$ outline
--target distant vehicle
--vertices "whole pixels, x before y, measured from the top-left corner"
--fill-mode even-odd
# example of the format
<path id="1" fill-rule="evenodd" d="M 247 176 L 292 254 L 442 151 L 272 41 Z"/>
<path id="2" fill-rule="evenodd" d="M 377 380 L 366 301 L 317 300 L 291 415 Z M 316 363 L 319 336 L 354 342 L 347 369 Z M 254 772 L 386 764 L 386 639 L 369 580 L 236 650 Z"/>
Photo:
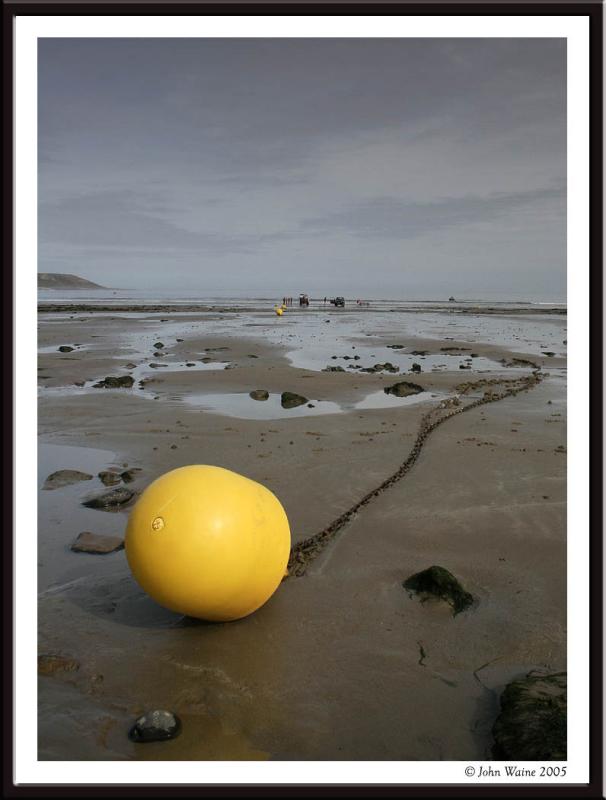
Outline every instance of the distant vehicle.
<path id="1" fill-rule="evenodd" d="M 344 307 L 345 305 L 345 301 L 344 297 L 336 297 L 330 302 L 337 307 Z"/>
<path id="2" fill-rule="evenodd" d="M 304 306 L 309 306 L 309 298 L 307 294 L 301 293 L 299 296 L 299 304 L 301 307 Z"/>

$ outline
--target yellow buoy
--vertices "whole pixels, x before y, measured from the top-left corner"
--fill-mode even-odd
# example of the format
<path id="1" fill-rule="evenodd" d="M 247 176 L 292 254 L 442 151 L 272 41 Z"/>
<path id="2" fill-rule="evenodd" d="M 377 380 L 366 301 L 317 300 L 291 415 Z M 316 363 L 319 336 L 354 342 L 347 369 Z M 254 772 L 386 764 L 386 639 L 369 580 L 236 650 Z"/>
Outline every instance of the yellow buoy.
<path id="1" fill-rule="evenodd" d="M 247 616 L 264 604 L 276 590 L 284 576 L 290 550 L 290 530 L 285 511 L 276 497 L 262 485 L 227 469 L 204 465 L 193 465 L 176 469 L 162 475 L 144 491 L 130 514 L 126 531 L 125 546 L 129 566 L 137 582 L 158 603 L 176 612 L 211 621 L 228 621 Z"/>
<path id="2" fill-rule="evenodd" d="M 283 308 L 281 307 L 276 307 L 275 309 L 275 313 L 279 316 L 281 316 L 283 313 Z"/>

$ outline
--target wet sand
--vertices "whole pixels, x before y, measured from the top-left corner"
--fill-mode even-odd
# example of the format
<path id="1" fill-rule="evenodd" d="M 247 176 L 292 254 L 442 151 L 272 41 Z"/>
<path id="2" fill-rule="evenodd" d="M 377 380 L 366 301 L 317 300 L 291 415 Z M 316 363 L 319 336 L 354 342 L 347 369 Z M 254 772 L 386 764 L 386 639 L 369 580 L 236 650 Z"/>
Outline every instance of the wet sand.
<path id="1" fill-rule="evenodd" d="M 121 759 L 464 760 L 488 758 L 500 691 L 509 680 L 534 668 L 565 669 L 566 549 L 566 333 L 563 315 L 456 315 L 430 311 L 392 314 L 320 309 L 277 317 L 266 311 L 93 312 L 79 308 L 75 313 L 39 313 L 39 487 L 55 469 L 81 469 L 94 479 L 39 494 L 39 650 L 77 660 L 79 669 L 39 677 L 39 757 L 43 759 Z M 489 381 L 519 381 L 536 374 L 542 377 L 518 393 L 455 415 L 430 432 L 407 473 L 356 511 L 305 568 L 303 577 L 289 577 L 265 606 L 248 618 L 229 624 L 208 624 L 180 617 L 154 604 L 131 578 L 123 551 L 101 556 L 69 551 L 80 531 L 123 535 L 129 508 L 114 513 L 83 508 L 81 500 L 104 489 L 96 473 L 115 464 L 142 468 L 128 487 L 139 491 L 164 471 L 190 463 L 209 463 L 233 469 L 265 484 L 278 496 L 288 514 L 294 546 L 324 530 L 400 468 L 414 446 L 424 417 L 455 396 L 464 404 L 482 397 Z M 410 598 L 401 581 L 434 563 L 448 568 L 476 598 L 472 608 L 454 617 L 446 604 Z M 141 746 L 125 736 L 136 715 L 150 708 L 167 708 L 182 717 L 183 733 L 173 741 Z M 421 384 L 425 392 L 412 398 L 393 398 L 382 390 L 401 379 Z M 133 389 L 94 389 L 93 384 L 108 375 L 134 375 Z M 299 392 L 313 405 L 282 411 L 277 398 L 281 391 Z M 401 372 L 362 373 L 359 369 L 389 361 Z M 270 391 L 268 406 L 247 396 L 253 388 Z M 463 393 L 461 383 L 486 382 Z M 341 366 L 344 372 L 322 372 L 326 366 Z"/>

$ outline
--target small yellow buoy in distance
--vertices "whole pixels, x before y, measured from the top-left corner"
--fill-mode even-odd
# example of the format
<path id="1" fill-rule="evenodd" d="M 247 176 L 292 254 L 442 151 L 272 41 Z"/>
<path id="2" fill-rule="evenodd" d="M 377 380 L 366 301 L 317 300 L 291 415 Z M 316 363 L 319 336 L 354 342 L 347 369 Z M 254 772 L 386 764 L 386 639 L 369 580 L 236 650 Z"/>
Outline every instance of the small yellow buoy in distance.
<path id="1" fill-rule="evenodd" d="M 138 500 L 129 517 L 125 539 L 126 556 L 133 575 L 141 587 L 159 604 L 179 613 L 211 621 L 230 621 L 249 615 L 265 603 L 277 589 L 285 573 L 290 551 L 290 531 L 286 513 L 277 498 L 263 485 L 227 469 L 205 465 L 191 465 L 172 470 L 151 483 Z"/>
<path id="2" fill-rule="evenodd" d="M 283 308 L 281 307 L 276 307 L 275 310 L 276 315 L 281 316 L 282 316 L 283 312 Z"/>

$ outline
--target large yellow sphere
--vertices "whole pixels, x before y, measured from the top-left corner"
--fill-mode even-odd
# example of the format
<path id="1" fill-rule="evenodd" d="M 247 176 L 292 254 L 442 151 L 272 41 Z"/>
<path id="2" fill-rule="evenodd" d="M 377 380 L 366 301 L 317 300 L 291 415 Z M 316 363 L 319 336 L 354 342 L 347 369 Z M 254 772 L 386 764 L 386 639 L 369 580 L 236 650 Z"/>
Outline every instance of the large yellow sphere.
<path id="1" fill-rule="evenodd" d="M 193 465 L 176 469 L 161 476 L 144 491 L 131 512 L 126 531 L 125 546 L 128 563 L 137 582 L 158 603 L 179 613 L 211 621 L 230 621 L 249 615 L 265 603 L 277 588 L 284 576 L 290 550 L 290 531 L 285 511 L 276 497 L 264 486 L 232 471 L 208 465 Z"/>
<path id="2" fill-rule="evenodd" d="M 280 307 L 276 307 L 275 310 L 276 315 L 281 316 L 283 313 L 283 309 Z"/>

